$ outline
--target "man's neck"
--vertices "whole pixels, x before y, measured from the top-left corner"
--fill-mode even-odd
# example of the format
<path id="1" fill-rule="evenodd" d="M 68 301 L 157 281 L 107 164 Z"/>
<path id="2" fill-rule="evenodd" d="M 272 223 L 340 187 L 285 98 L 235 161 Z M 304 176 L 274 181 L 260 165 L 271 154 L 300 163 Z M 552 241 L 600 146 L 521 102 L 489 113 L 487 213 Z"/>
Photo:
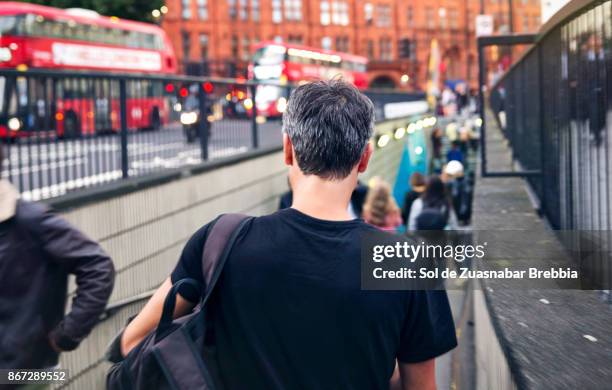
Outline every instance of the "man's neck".
<path id="1" fill-rule="evenodd" d="M 349 178 L 341 181 L 331 181 L 322 179 L 312 175 L 302 177 L 293 184 L 293 201 L 292 208 L 312 217 L 324 220 L 339 221 L 350 220 L 352 219 L 348 211 L 348 205 L 350 201 L 351 195 L 355 186 L 354 181 Z"/>

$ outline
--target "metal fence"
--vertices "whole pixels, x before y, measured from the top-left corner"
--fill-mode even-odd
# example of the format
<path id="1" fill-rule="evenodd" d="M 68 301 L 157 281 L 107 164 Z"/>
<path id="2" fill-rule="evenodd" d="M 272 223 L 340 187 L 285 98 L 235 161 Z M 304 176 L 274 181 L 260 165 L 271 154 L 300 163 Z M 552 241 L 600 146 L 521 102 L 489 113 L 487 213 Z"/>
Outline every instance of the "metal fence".
<path id="1" fill-rule="evenodd" d="M 612 231 L 612 76 L 612 1 L 572 2 L 549 22 L 538 37 L 536 43 L 501 79 L 491 90 L 490 104 L 500 117 L 503 131 L 512 147 L 515 160 L 526 170 L 540 173 L 527 177 L 540 202 L 540 207 L 554 228 L 585 231 Z M 593 268 L 601 278 L 610 278 L 609 252 L 611 240 L 598 233 L 595 242 L 587 237 L 581 246 L 583 250 L 593 250 L 603 256 L 592 260 L 596 263 Z"/>
<path id="2" fill-rule="evenodd" d="M 238 154 L 261 147 L 281 146 L 281 118 L 292 86 L 230 79 L 176 76 L 172 77 L 37 70 L 0 70 L 0 145 L 5 153 L 0 176 L 12 181 L 25 199 L 36 200 L 52 198 L 74 191 L 106 183 Z M 422 95 L 385 91 L 368 91 L 377 106 L 377 120 L 385 120 L 384 106 L 390 102 L 419 100 Z"/>
<path id="3" fill-rule="evenodd" d="M 285 103 L 289 88 L 234 80 L 187 77 L 163 77 L 41 71 L 1 70 L 0 75 L 0 143 L 4 145 L 3 176 L 14 182 L 24 198 L 36 200 L 54 197 L 76 190 L 130 177 L 139 176 L 167 169 L 195 164 L 245 152 L 254 148 L 281 145 L 280 116 L 279 107 Z"/>

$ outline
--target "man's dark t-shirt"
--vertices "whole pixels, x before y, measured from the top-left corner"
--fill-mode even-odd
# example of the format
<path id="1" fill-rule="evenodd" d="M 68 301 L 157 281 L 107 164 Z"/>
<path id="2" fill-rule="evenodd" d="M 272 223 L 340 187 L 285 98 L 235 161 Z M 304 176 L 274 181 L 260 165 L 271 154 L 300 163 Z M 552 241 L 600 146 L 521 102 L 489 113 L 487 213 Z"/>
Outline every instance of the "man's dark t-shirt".
<path id="1" fill-rule="evenodd" d="M 222 379 L 227 389 L 386 389 L 393 372 L 396 358 L 403 362 L 421 362 L 442 354 L 456 346 L 455 330 L 445 291 L 362 291 L 360 287 L 360 235 L 374 228 L 360 220 L 346 221 L 327 221 L 316 219 L 290 208 L 262 217 L 254 218 L 238 238 L 226 265 L 209 308 Z M 187 244 L 172 275 L 172 282 L 189 276 L 201 280 L 201 256 L 209 225 L 195 232 Z"/>

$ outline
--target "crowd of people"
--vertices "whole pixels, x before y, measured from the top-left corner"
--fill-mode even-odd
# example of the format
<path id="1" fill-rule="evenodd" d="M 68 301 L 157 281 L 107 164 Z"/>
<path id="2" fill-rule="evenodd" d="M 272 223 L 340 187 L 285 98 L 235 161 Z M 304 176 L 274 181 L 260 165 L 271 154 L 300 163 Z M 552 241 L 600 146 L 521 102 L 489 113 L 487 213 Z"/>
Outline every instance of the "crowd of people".
<path id="1" fill-rule="evenodd" d="M 417 171 L 410 176 L 410 189 L 405 195 L 400 209 L 392 194 L 390 184 L 378 177 L 374 178 L 365 198 L 362 217 L 366 222 L 386 231 L 402 231 L 411 232 L 419 230 L 452 230 L 469 225 L 471 216 L 471 210 L 473 179 L 465 178 L 462 164 L 456 160 L 451 160 L 446 166 L 443 175 L 433 174 L 427 177 Z"/>

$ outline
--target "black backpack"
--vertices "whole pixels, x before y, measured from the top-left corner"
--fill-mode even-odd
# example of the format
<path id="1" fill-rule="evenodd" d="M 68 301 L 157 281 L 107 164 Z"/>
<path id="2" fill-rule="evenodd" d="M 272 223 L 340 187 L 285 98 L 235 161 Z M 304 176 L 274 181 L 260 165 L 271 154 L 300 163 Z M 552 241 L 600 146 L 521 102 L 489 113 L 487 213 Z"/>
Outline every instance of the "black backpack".
<path id="1" fill-rule="evenodd" d="M 174 284 L 166 297 L 161 318 L 157 328 L 148 335 L 124 358 L 120 357 L 120 339 L 122 332 L 115 338 L 107 353 L 108 360 L 115 363 L 107 373 L 106 384 L 108 390 L 173 389 L 179 390 L 196 389 L 212 390 L 221 388 L 213 346 L 205 344 L 206 328 L 205 309 L 234 243 L 241 230 L 251 218 L 240 214 L 227 214 L 221 216 L 211 228 L 205 244 L 202 259 L 202 269 L 207 288 L 200 302 L 191 313 L 174 320 L 173 315 L 177 293 L 186 289 L 191 289 L 199 295 L 202 291 L 200 283 L 193 279 L 182 279 Z"/>
<path id="2" fill-rule="evenodd" d="M 430 206 L 423 205 L 423 208 L 419 214 L 416 219 L 416 226 L 417 230 L 444 230 L 448 222 L 449 212 L 449 208 L 444 205 L 440 207 Z"/>

